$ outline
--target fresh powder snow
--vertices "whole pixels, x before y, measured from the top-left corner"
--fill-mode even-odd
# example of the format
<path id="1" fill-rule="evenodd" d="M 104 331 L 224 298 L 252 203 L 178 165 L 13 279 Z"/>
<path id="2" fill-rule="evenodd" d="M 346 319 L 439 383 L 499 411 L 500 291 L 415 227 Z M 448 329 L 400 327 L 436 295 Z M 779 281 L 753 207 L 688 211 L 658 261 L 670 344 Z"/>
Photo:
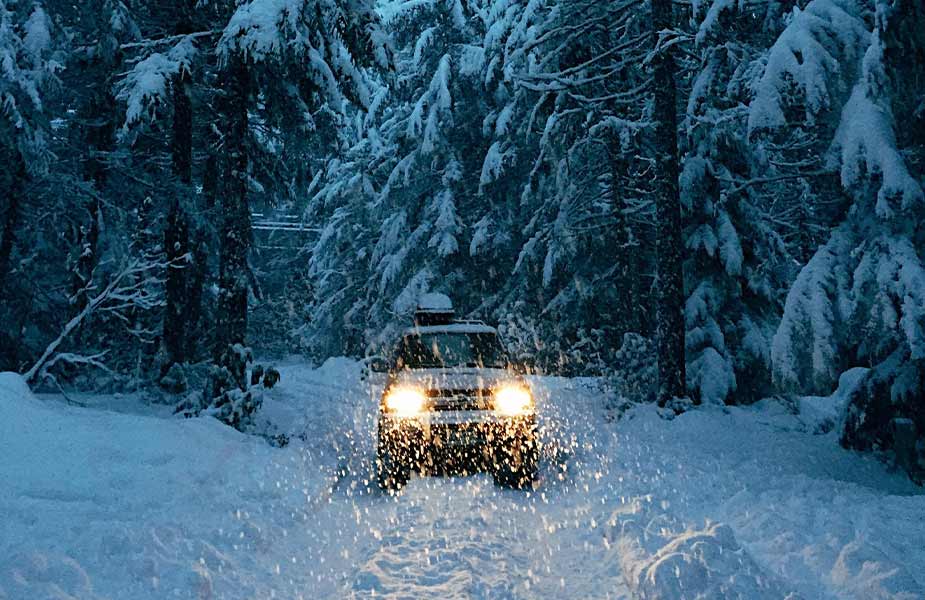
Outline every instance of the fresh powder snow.
<path id="1" fill-rule="evenodd" d="M 704 408 L 666 421 L 651 404 L 620 410 L 608 406 L 598 380 L 532 377 L 542 421 L 543 456 L 539 483 L 529 492 L 495 488 L 490 476 L 415 478 L 395 496 L 378 491 L 374 477 L 375 413 L 380 389 L 364 381 L 359 363 L 334 358 L 315 370 L 297 362 L 283 366 L 280 386 L 266 392 L 256 421 L 265 431 L 290 437 L 283 449 L 225 426 L 211 418 L 178 419 L 132 395 L 33 395 L 17 374 L 0 374 L 0 455 L 16 458 L 0 462 L 0 598 L 160 599 L 167 598 L 713 598 L 914 599 L 925 594 L 925 494 L 873 456 L 839 449 L 826 414 L 768 400 L 749 408 Z"/>

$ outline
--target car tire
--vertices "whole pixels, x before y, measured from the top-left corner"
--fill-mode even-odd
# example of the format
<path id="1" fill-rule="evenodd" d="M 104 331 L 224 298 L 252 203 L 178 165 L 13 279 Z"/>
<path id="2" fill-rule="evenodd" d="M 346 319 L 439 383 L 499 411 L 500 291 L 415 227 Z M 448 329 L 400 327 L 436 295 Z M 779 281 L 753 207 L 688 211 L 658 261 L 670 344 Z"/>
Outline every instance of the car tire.
<path id="1" fill-rule="evenodd" d="M 534 439 L 530 438 L 515 442 L 495 450 L 495 463 L 491 473 L 497 486 L 515 489 L 528 489 L 532 487 L 537 478 L 539 455 L 539 451 Z"/>
<path id="2" fill-rule="evenodd" d="M 397 491 L 404 487 L 410 479 L 411 473 L 410 463 L 397 448 L 391 448 L 380 440 L 377 452 L 377 482 L 380 488 L 385 491 Z"/>

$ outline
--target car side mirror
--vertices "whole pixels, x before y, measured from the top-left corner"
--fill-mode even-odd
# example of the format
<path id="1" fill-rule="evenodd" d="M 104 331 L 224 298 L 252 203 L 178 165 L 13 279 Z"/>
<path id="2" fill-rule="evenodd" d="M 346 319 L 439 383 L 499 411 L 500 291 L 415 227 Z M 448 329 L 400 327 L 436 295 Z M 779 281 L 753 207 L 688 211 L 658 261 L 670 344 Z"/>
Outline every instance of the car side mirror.
<path id="1" fill-rule="evenodd" d="M 367 368 L 374 373 L 388 373 L 390 370 L 390 362 L 385 358 L 381 356 L 373 356 L 366 359 Z"/>

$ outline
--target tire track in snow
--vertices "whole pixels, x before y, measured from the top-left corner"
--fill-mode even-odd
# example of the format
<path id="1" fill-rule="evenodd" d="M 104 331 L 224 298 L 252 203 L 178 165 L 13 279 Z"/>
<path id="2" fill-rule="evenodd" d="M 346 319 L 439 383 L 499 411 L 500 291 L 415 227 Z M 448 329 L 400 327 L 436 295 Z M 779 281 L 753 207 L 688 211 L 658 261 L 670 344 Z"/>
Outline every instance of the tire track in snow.
<path id="1" fill-rule="evenodd" d="M 598 391 L 578 381 L 541 378 L 533 382 L 543 426 L 544 457 L 536 492 L 497 489 L 487 473 L 467 478 L 416 478 L 396 497 L 379 492 L 374 480 L 375 425 L 378 391 L 348 377 L 345 386 L 313 387 L 319 377 L 289 377 L 290 387 L 284 391 L 287 405 L 305 407 L 303 445 L 310 455 L 327 461 L 325 484 L 314 492 L 308 507 L 313 550 L 305 557 L 325 590 L 316 597 L 371 598 L 439 598 L 506 599 L 571 597 L 578 598 L 624 598 L 617 574 L 605 572 L 603 532 L 588 532 L 594 521 L 602 523 L 601 506 L 587 496 L 589 478 L 604 467 L 594 442 L 599 406 Z M 600 595 L 602 581 L 608 592 Z"/>
<path id="2" fill-rule="evenodd" d="M 489 476 L 481 476 L 464 480 L 414 479 L 398 499 L 401 504 L 385 532 L 374 531 L 377 542 L 362 562 L 346 596 L 355 599 L 381 597 L 396 598 L 431 598 L 460 599 L 523 598 L 530 587 L 529 558 L 518 540 L 520 533 L 510 511 L 491 506 L 494 486 Z"/>

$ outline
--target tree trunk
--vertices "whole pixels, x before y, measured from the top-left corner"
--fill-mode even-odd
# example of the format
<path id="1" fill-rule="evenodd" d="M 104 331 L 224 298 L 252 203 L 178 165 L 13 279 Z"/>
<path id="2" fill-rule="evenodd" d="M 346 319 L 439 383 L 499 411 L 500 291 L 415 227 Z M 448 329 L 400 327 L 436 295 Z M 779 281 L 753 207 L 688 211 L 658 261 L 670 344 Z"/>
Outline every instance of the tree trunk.
<path id="1" fill-rule="evenodd" d="M 211 259 L 214 255 L 213 247 L 216 246 L 218 224 L 216 218 L 219 192 L 220 167 L 218 157 L 222 142 L 211 128 L 209 128 L 206 142 L 210 151 L 204 165 L 202 176 L 202 191 L 197 205 L 200 211 L 200 217 L 194 229 L 192 245 L 193 249 L 192 263 L 189 267 L 188 292 L 186 307 L 186 316 L 191 334 L 186 335 L 186 356 L 191 360 L 199 360 L 203 352 L 214 347 L 215 326 L 209 326 L 216 313 L 205 310 L 203 303 L 206 285 L 210 277 Z"/>
<path id="2" fill-rule="evenodd" d="M 168 268 L 165 285 L 166 306 L 163 328 L 163 346 L 167 355 L 167 361 L 162 367 L 165 374 L 172 364 L 186 362 L 191 358 L 188 354 L 189 340 L 196 334 L 192 329 L 188 302 L 191 290 L 190 261 L 182 258 L 191 254 L 191 246 L 188 208 L 193 192 L 192 186 L 193 150 L 193 109 L 190 91 L 190 74 L 182 70 L 172 79 L 173 118 L 170 144 L 173 174 L 177 182 L 172 191 L 164 236 Z M 180 35 L 193 33 L 193 4 L 187 0 L 176 3 L 176 19 L 174 33 Z"/>
<path id="3" fill-rule="evenodd" d="M 168 358 L 164 369 L 175 363 L 182 363 L 188 361 L 186 337 L 191 334 L 187 308 L 189 293 L 189 274 L 188 261 L 182 260 L 190 251 L 188 216 L 181 200 L 181 196 L 192 193 L 192 105 L 188 87 L 188 75 L 181 73 L 173 79 L 174 114 L 171 143 L 172 165 L 177 184 L 172 191 L 170 207 L 165 232 L 165 246 L 168 263 L 166 282 L 166 305 L 163 332 L 163 344 Z"/>
<path id="4" fill-rule="evenodd" d="M 17 370 L 21 356 L 24 352 L 22 341 L 23 321 L 28 316 L 28 309 L 23 309 L 25 304 L 15 288 L 11 275 L 13 253 L 24 195 L 24 187 L 28 180 L 28 175 L 22 158 L 14 148 L 11 153 L 3 152 L 2 156 L 11 167 L 8 171 L 0 172 L 0 193 L 5 194 L 5 211 L 0 214 L 2 225 L 0 232 L 0 371 Z"/>
<path id="5" fill-rule="evenodd" d="M 216 333 L 215 359 L 218 366 L 227 370 L 235 385 L 242 390 L 246 388 L 245 367 L 243 353 L 238 350 L 245 345 L 248 298 L 248 270 L 247 263 L 251 240 L 250 213 L 248 202 L 248 156 L 247 152 L 249 76 L 243 57 L 235 55 L 229 59 L 224 75 L 225 80 L 221 100 L 223 109 L 218 112 L 222 118 L 223 146 L 220 161 L 220 178 L 218 188 L 222 219 L 220 227 L 220 256 L 218 309 L 215 327 Z M 213 387 L 213 398 L 217 391 Z"/>
<path id="6" fill-rule="evenodd" d="M 6 295 L 10 289 L 8 285 L 14 241 L 18 222 L 24 184 L 28 177 L 22 157 L 16 152 L 16 168 L 11 170 L 9 174 L 9 181 L 7 187 L 8 194 L 7 199 L 7 209 L 3 219 L 3 229 L 0 240 L 0 300 L 4 300 Z"/>
<path id="7" fill-rule="evenodd" d="M 208 271 L 209 253 L 209 247 L 206 240 L 206 232 L 200 229 L 196 232 L 193 243 L 191 263 L 188 267 L 187 284 L 187 296 L 185 302 L 185 310 L 186 330 L 184 355 L 188 361 L 197 361 L 201 348 L 208 347 L 202 342 L 204 341 L 202 300 Z"/>
<path id="8" fill-rule="evenodd" d="M 179 199 L 175 197 L 171 200 L 164 236 L 167 262 L 168 264 L 165 285 L 165 298 L 166 302 L 163 329 L 163 344 L 167 357 L 167 362 L 162 368 L 167 369 L 172 364 L 186 362 L 185 347 L 185 339 L 187 327 L 185 309 L 187 298 L 187 286 L 186 265 L 183 257 L 188 254 L 188 228 L 185 215 L 180 205 Z"/>
<path id="9" fill-rule="evenodd" d="M 683 244 L 679 187 L 679 177 L 675 75 L 675 62 L 671 48 L 664 48 L 655 53 L 653 79 L 655 134 L 655 174 L 657 289 L 657 304 L 656 317 L 658 336 L 657 348 L 659 373 L 658 398 L 659 405 L 664 406 L 673 399 L 685 396 L 685 325 L 683 315 L 684 291 L 682 253 Z M 671 0 L 652 0 L 652 23 L 654 43 L 658 42 L 659 32 L 672 29 L 674 25 Z"/>

